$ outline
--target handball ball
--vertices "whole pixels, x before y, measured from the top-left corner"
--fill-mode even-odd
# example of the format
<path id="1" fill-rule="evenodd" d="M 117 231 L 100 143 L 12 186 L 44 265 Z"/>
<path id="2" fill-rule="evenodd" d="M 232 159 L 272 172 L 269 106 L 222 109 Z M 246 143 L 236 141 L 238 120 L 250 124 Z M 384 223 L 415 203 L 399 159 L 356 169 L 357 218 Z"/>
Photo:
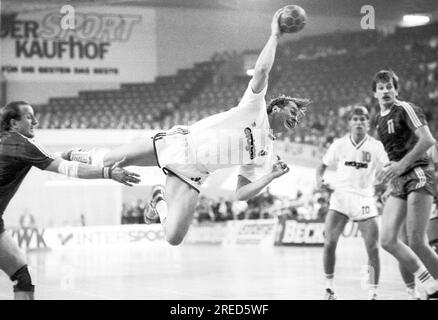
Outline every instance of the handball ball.
<path id="1" fill-rule="evenodd" d="M 303 8 L 299 6 L 295 5 L 288 5 L 283 8 L 283 12 L 280 14 L 279 21 L 280 30 L 285 33 L 294 33 L 298 32 L 303 29 L 306 23 L 307 16 Z"/>

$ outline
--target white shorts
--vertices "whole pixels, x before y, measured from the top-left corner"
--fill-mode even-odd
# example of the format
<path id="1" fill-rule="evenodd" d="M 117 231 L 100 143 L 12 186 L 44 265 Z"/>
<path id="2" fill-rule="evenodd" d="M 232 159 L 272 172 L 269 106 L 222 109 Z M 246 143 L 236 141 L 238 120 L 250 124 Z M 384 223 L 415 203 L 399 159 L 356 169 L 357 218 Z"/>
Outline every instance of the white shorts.
<path id="1" fill-rule="evenodd" d="M 163 169 L 163 172 L 167 175 L 169 171 L 198 192 L 203 183 L 209 175 L 209 173 L 202 170 L 196 163 L 193 150 L 189 141 L 189 131 L 187 126 L 176 126 L 169 130 L 158 133 L 153 138 L 156 158 L 158 166 Z"/>
<path id="2" fill-rule="evenodd" d="M 353 193 L 341 192 L 337 192 L 335 191 L 332 195 L 330 199 L 330 205 L 329 209 L 345 215 L 350 219 L 354 221 L 360 221 L 376 217 L 378 213 L 374 197 L 367 197 L 359 195 Z"/>

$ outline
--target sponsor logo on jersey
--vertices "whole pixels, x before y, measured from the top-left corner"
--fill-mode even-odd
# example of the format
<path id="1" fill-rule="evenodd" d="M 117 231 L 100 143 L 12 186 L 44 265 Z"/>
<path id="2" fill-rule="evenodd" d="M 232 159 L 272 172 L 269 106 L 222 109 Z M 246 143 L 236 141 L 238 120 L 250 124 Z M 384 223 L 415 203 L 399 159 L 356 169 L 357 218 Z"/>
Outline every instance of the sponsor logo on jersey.
<path id="1" fill-rule="evenodd" d="M 356 169 L 367 168 L 368 168 L 368 164 L 367 163 L 352 161 L 347 161 L 343 164 L 345 164 L 345 166 L 355 167 Z"/>
<path id="2" fill-rule="evenodd" d="M 255 157 L 256 152 L 254 142 L 252 131 L 248 126 L 244 131 L 246 138 L 247 146 L 246 144 L 245 150 L 250 152 L 250 158 L 252 161 Z"/>

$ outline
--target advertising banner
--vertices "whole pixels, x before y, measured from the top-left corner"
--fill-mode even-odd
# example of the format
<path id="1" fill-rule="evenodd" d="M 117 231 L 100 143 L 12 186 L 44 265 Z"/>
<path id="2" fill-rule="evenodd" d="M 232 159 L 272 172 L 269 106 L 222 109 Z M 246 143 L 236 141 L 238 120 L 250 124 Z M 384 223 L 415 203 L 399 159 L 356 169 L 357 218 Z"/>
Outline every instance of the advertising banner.
<path id="1" fill-rule="evenodd" d="M 273 245 L 274 241 L 275 232 L 277 224 L 277 219 L 264 219 L 260 220 L 246 220 L 228 221 L 228 225 L 229 229 L 227 235 L 227 237 L 224 242 L 225 245 L 241 244 L 248 245 Z"/>
<path id="2" fill-rule="evenodd" d="M 279 227 L 277 230 L 275 241 L 275 245 L 311 245 L 322 246 L 324 243 L 324 222 L 319 220 L 283 220 L 279 222 Z"/>
<path id="3" fill-rule="evenodd" d="M 259 220 L 237 220 L 222 222 L 210 222 L 192 225 L 183 243 L 191 245 L 258 245 L 265 246 L 279 245 L 292 246 L 301 245 L 322 246 L 324 242 L 324 222 L 317 220 L 293 220 L 261 219 Z M 13 228 L 7 230 L 21 249 L 45 249 L 107 247 L 120 245 L 165 243 L 164 233 L 161 224 L 146 225 L 142 224 L 130 224 L 126 225 L 104 226 L 86 226 L 51 228 Z M 356 223 L 348 222 L 342 235 L 341 242 L 348 242 L 361 236 Z"/>
<path id="4" fill-rule="evenodd" d="M 213 222 L 211 223 L 195 224 L 191 226 L 185 239 L 184 240 L 184 244 L 197 244 L 218 245 L 222 244 L 226 236 L 228 230 L 227 226 L 227 222 Z"/>
<path id="5" fill-rule="evenodd" d="M 164 234 L 161 224 L 144 225 L 138 224 L 130 225 L 106 226 L 84 227 L 75 227 L 53 228 L 26 228 L 8 229 L 8 231 L 13 238 L 22 249 L 48 249 L 71 248 L 86 248 L 102 246 L 127 245 L 132 244 L 147 244 L 160 242 L 164 242 Z"/>
<path id="6" fill-rule="evenodd" d="M 155 13 L 153 9 L 145 8 L 140 10 L 129 8 L 102 7 L 98 8 L 82 6 L 60 5 L 58 9 L 28 11 L 24 13 L 14 13 L 2 14 L 0 34 L 1 44 L 1 71 L 7 80 L 18 81 L 116 81 L 120 82 L 149 81 L 153 80 L 157 73 L 155 18 Z"/>

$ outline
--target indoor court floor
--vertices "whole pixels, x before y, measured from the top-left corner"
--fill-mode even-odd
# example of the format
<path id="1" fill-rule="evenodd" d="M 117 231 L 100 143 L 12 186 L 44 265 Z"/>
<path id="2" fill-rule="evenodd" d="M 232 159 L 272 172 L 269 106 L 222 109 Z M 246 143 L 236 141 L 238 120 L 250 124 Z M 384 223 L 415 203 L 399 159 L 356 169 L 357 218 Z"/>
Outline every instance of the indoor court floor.
<path id="1" fill-rule="evenodd" d="M 321 300 L 324 295 L 324 278 L 322 268 L 322 247 L 264 247 L 247 245 L 231 246 L 197 245 L 184 244 L 178 247 L 172 247 L 164 243 L 152 243 L 147 245 L 137 245 L 44 251 L 27 252 L 28 261 L 37 286 L 35 295 L 36 299 L 79 299 L 84 300 L 123 299 L 208 300 L 242 299 L 257 300 L 261 299 L 296 300 Z M 360 238 L 341 241 L 338 247 L 335 287 L 339 300 L 360 300 L 367 299 L 367 291 L 364 285 L 366 276 L 366 255 L 364 247 Z M 382 250 L 381 255 L 382 267 L 379 300 L 407 299 L 407 295 L 394 259 Z M 0 299 L 12 299 L 11 283 L 3 272 L 0 276 Z"/>

